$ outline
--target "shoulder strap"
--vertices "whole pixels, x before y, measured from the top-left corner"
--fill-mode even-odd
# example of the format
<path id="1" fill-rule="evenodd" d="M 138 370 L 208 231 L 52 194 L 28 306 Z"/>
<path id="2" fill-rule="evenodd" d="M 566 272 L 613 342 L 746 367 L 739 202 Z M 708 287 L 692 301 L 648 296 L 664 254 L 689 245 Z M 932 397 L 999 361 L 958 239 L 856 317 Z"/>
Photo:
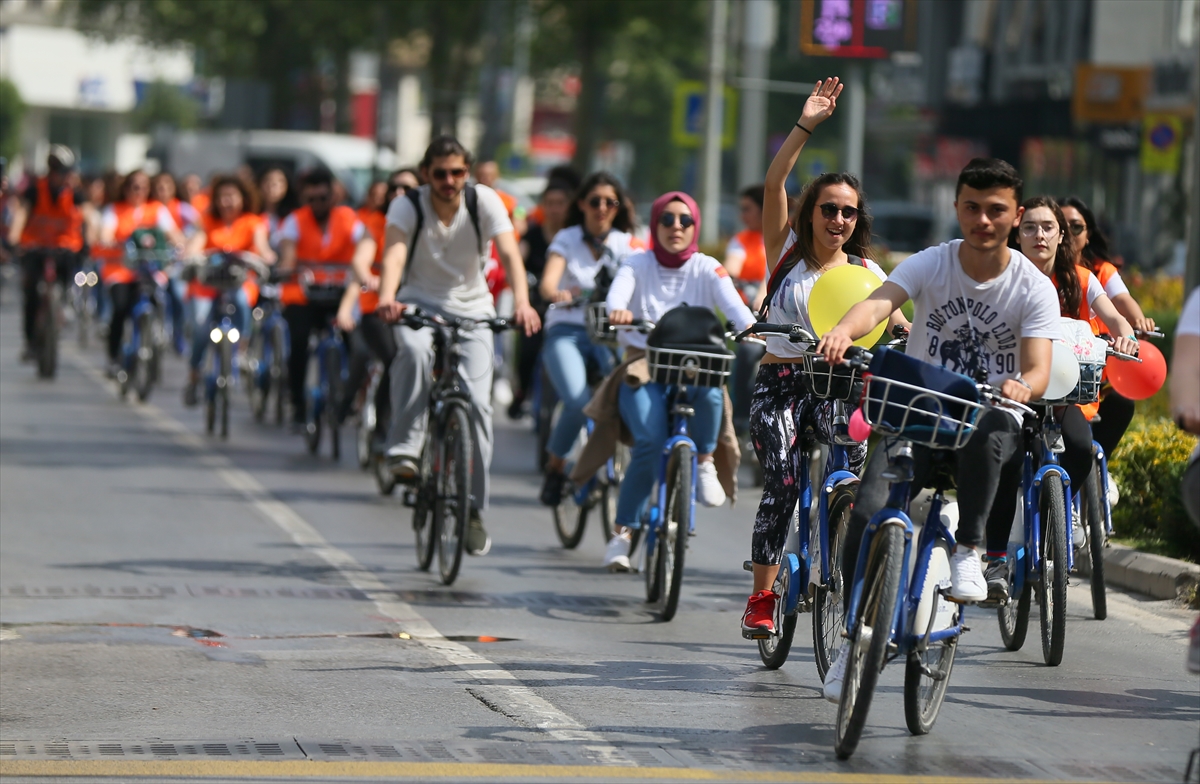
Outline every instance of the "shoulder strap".
<path id="1" fill-rule="evenodd" d="M 861 266 L 865 268 L 867 267 L 866 261 L 864 259 L 854 255 L 848 253 L 848 258 L 849 264 Z"/>
<path id="2" fill-rule="evenodd" d="M 795 252 L 795 245 L 789 251 L 778 263 L 768 279 L 767 292 L 757 317 L 761 321 L 765 320 L 772 300 L 785 279 L 800 260 L 799 254 Z"/>
<path id="3" fill-rule="evenodd" d="M 480 229 L 479 218 L 478 193 L 474 185 L 468 185 L 464 190 L 464 197 L 471 222 L 477 237 L 477 252 L 482 256 L 483 246 L 483 242 Z"/>
<path id="4" fill-rule="evenodd" d="M 406 284 L 415 255 L 415 250 L 423 229 L 424 217 L 420 201 L 420 189 L 410 189 L 404 194 L 415 210 L 416 220 L 413 234 L 409 239 L 407 257 L 403 276 L 400 285 L 400 289 Z"/>

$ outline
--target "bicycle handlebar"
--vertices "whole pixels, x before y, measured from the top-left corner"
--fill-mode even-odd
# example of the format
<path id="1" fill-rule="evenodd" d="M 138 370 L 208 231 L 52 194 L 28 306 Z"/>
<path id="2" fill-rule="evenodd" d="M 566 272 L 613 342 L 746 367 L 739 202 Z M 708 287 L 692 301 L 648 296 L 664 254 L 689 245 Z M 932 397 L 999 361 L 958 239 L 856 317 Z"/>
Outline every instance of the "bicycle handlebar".
<path id="1" fill-rule="evenodd" d="M 507 319 L 501 318 L 482 319 L 456 318 L 447 319 L 435 314 L 428 313 L 416 307 L 406 309 L 400 317 L 398 322 L 412 329 L 418 329 L 431 326 L 447 329 L 455 332 L 468 331 L 480 326 L 485 326 L 493 332 L 501 332 L 509 329 L 513 326 Z"/>

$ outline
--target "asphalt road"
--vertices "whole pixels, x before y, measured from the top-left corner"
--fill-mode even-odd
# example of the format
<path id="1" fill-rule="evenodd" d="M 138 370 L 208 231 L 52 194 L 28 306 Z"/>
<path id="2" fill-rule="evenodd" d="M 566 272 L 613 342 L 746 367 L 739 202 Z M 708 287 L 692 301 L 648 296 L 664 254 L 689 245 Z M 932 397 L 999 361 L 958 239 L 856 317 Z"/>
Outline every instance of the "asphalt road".
<path id="1" fill-rule="evenodd" d="M 973 609 L 948 696 L 933 734 L 915 739 L 904 729 L 901 665 L 885 670 L 859 752 L 845 764 L 832 756 L 834 707 L 821 700 L 805 615 L 789 663 L 769 672 L 737 628 L 750 581 L 739 565 L 747 556 L 756 492 L 746 486 L 737 507 L 700 511 L 699 534 L 689 551 L 682 610 L 672 623 L 656 623 L 644 608 L 640 576 L 608 574 L 599 567 L 604 543 L 594 527 L 576 552 L 559 547 L 547 512 L 537 505 L 532 440 L 527 426 L 499 423 L 493 504 L 485 518 L 496 543 L 488 556 L 467 559 L 452 590 L 416 569 L 409 514 L 396 498 L 382 498 L 355 465 L 307 455 L 297 438 L 251 421 L 244 395 L 235 396 L 234 431 L 227 443 L 204 437 L 200 413 L 180 405 L 181 361 L 171 359 L 165 384 L 146 406 L 120 402 L 100 373 L 101 353 L 65 344 L 58 379 L 46 383 L 19 362 L 19 321 L 11 287 L 0 311 L 0 770 L 8 781 L 84 776 L 124 781 L 140 775 L 159 780 L 355 779 L 486 780 L 707 780 L 840 781 L 990 778 L 1181 781 L 1190 748 L 1200 744 L 1200 682 L 1184 670 L 1185 639 L 1193 614 L 1166 604 L 1111 591 L 1109 620 L 1092 621 L 1086 583 L 1072 587 L 1066 656 L 1060 668 L 1044 667 L 1035 629 L 1022 652 L 1004 652 L 993 614 Z"/>

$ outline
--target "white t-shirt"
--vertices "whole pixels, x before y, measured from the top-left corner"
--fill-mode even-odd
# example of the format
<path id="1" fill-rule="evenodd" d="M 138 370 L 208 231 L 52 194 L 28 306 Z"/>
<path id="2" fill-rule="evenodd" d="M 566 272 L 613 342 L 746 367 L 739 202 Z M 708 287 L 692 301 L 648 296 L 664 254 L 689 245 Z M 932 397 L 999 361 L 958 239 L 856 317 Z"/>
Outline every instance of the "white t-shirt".
<path id="1" fill-rule="evenodd" d="M 808 302 L 813 287 L 823 273 L 810 270 L 801 259 L 781 282 L 768 308 L 767 321 L 773 324 L 788 324 L 799 323 L 812 334 L 816 334 L 808 314 Z M 783 358 L 800 358 L 800 345 L 792 343 L 786 336 L 766 335 L 767 349 L 774 355 Z M 881 281 L 887 281 L 887 274 L 872 260 L 864 260 L 866 268 L 876 275 Z M 791 230 L 780 257 L 780 262 L 787 255 L 797 238 Z"/>
<path id="2" fill-rule="evenodd" d="M 1119 271 L 1114 271 L 1107 282 L 1103 287 L 1105 293 L 1111 300 L 1122 294 L 1129 294 L 1128 288 L 1121 277 Z"/>
<path id="3" fill-rule="evenodd" d="M 1200 336 L 1200 285 L 1192 290 L 1186 301 L 1177 324 L 1176 337 L 1185 335 Z"/>
<path id="4" fill-rule="evenodd" d="M 600 260 L 595 259 L 590 246 L 583 237 L 583 227 L 579 225 L 563 228 L 554 237 L 547 251 L 547 257 L 551 253 L 561 255 L 566 261 L 566 267 L 559 284 L 559 291 L 580 288 L 586 296 L 594 288 L 596 275 L 602 266 L 609 266 L 615 273 L 621 261 L 634 250 L 631 246 L 632 236 L 627 233 L 615 230 L 610 231 L 604 241 L 605 251 Z M 561 323 L 585 324 L 583 308 L 554 308 L 547 311 L 545 322 L 546 327 Z"/>
<path id="5" fill-rule="evenodd" d="M 1105 289 L 1100 283 L 1095 274 L 1089 271 L 1087 283 L 1087 304 L 1089 308 L 1089 312 L 1091 312 L 1093 304 L 1099 296 L 1106 293 Z"/>
<path id="6" fill-rule="evenodd" d="M 460 200 L 460 206 L 449 225 L 442 224 L 431 203 L 428 184 L 418 190 L 424 222 L 421 235 L 417 240 L 415 253 L 406 262 L 406 279 L 396 298 L 401 301 L 427 305 L 454 316 L 465 318 L 490 318 L 495 316 L 494 304 L 483 272 L 490 255 L 491 240 L 502 233 L 514 231 L 503 202 L 493 189 L 483 185 L 475 185 L 478 207 L 479 235 L 477 236 L 467 209 L 465 194 Z M 409 198 L 399 196 L 390 203 L 385 223 L 401 230 L 411 239 L 416 226 L 416 212 Z"/>
<path id="7" fill-rule="evenodd" d="M 657 323 L 666 312 L 681 305 L 699 306 L 719 310 L 741 330 L 753 325 L 757 319 L 741 299 L 727 271 L 716 259 L 698 252 L 676 270 L 662 266 L 650 249 L 626 257 L 606 297 L 607 311 L 630 310 L 635 318 Z M 626 347 L 645 348 L 647 335 L 633 330 L 622 330 L 617 333 L 620 344 Z"/>
<path id="8" fill-rule="evenodd" d="M 169 210 L 160 203 L 156 202 L 148 202 L 134 210 L 135 222 L 140 224 L 142 211 L 151 208 L 157 208 L 156 223 L 156 228 L 164 232 L 169 232 L 178 228 Z M 114 208 L 110 205 L 105 208 L 101 216 L 103 232 L 116 231 L 118 221 Z"/>
<path id="9" fill-rule="evenodd" d="M 914 302 L 913 324 L 906 353 L 930 363 L 973 377 L 976 370 L 985 370 L 989 384 L 996 386 L 1020 373 L 1020 343 L 1023 338 L 1060 338 L 1058 294 L 1049 278 L 1019 251 L 1010 249 L 1011 260 L 999 277 L 984 283 L 976 282 L 963 271 L 958 254 L 963 241 L 959 239 L 921 251 L 900 263 L 892 272 L 889 280 L 903 289 Z"/>
<path id="10" fill-rule="evenodd" d="M 288 240 L 298 243 L 300 235 L 297 219 L 294 212 L 285 218 L 278 231 L 278 240 Z M 366 230 L 364 224 L 357 219 L 352 230 L 352 239 L 355 244 L 361 241 Z M 322 244 L 327 245 L 330 240 L 330 230 L 328 225 L 322 239 Z"/>

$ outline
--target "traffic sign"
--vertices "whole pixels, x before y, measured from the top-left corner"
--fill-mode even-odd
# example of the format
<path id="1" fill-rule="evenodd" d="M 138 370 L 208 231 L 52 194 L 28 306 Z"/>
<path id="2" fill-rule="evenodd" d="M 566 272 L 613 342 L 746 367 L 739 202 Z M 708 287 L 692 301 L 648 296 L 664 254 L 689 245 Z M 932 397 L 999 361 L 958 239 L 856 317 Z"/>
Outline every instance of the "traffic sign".
<path id="1" fill-rule="evenodd" d="M 672 129 L 672 141 L 677 146 L 687 148 L 699 148 L 703 142 L 707 88 L 706 83 L 696 80 L 683 80 L 676 83 L 673 106 Z M 722 149 L 732 149 L 736 136 L 737 101 L 738 93 L 734 88 L 726 86 L 724 90 Z"/>
<path id="2" fill-rule="evenodd" d="M 1165 114 L 1161 115 L 1147 115 L 1144 121 L 1141 154 L 1141 167 L 1144 172 L 1150 174 L 1175 174 L 1178 170 L 1182 151 L 1183 121 L 1179 116 Z"/>

